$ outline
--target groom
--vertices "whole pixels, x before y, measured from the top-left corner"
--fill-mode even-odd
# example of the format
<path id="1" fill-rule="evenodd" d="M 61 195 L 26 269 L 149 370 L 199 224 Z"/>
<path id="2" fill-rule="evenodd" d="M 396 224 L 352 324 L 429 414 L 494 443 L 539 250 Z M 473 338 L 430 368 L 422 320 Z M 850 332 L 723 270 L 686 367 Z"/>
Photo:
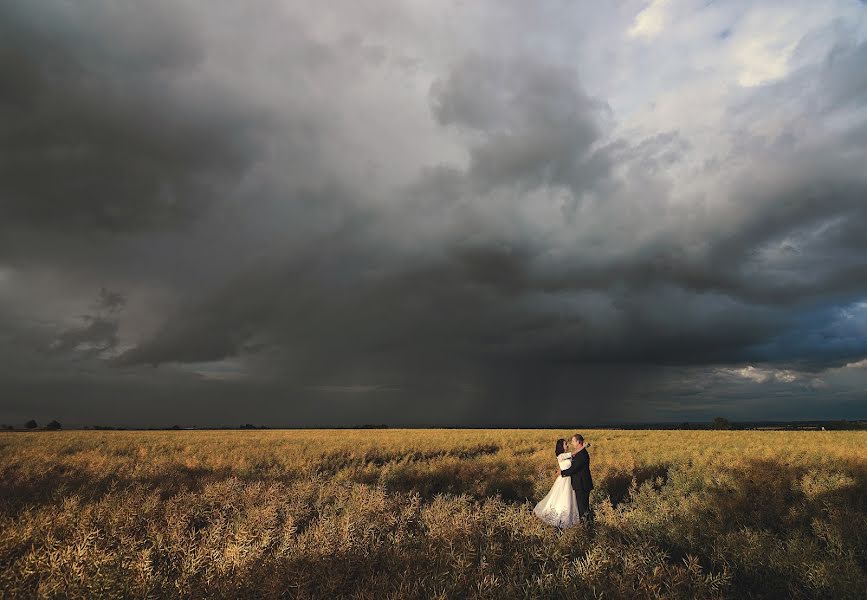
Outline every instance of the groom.
<path id="1" fill-rule="evenodd" d="M 590 515 L 589 496 L 593 486 L 590 470 L 590 458 L 582 435 L 577 433 L 571 438 L 572 454 L 572 463 L 570 467 L 560 471 L 562 477 L 571 476 L 571 484 L 575 494 L 579 512 L 582 519 L 588 519 Z"/>

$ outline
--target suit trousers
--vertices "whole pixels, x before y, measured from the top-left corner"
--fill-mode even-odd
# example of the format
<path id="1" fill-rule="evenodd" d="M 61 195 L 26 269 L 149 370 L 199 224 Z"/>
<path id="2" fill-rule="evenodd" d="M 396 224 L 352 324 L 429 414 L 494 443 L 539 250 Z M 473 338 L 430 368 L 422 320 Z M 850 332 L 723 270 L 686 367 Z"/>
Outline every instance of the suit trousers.
<path id="1" fill-rule="evenodd" d="M 590 492 L 589 490 L 575 490 L 576 502 L 577 502 L 579 515 L 583 518 L 588 517 L 590 512 L 590 504 L 589 500 Z"/>

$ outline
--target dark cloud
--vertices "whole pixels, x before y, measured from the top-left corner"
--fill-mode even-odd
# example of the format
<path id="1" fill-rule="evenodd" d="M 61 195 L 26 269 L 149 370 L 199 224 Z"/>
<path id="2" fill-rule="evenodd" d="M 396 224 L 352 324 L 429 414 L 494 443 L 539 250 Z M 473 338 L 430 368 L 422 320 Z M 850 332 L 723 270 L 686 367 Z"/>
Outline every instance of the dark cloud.
<path id="1" fill-rule="evenodd" d="M 72 354 L 78 357 L 97 357 L 116 348 L 119 341 L 118 335 L 119 325 L 117 315 L 124 307 L 126 300 L 123 294 L 102 288 L 97 301 L 92 305 L 95 310 L 95 314 L 86 314 L 79 316 L 87 325 L 69 328 L 60 332 L 58 336 L 40 350 L 51 354 L 68 355 Z"/>
<path id="2" fill-rule="evenodd" d="M 39 6 L 26 2 L 5 2 L 0 17 L 0 162 L 0 214 L 4 228 L 18 226 L 75 230 L 84 235 L 90 230 L 129 231 L 173 227 L 191 222 L 236 180 L 247 165 L 263 118 L 241 105 L 241 99 L 215 85 L 196 83 L 191 79 L 206 58 L 206 50 L 187 23 L 190 16 L 166 2 L 139 6 L 86 1 L 75 9 L 58 2 Z"/>
<path id="3" fill-rule="evenodd" d="M 432 21 L 394 9 L 393 19 L 370 23 L 348 6 L 340 15 L 270 7 L 260 14 L 217 2 L 207 15 L 192 5 L 109 8 L 105 3 L 86 4 L 81 12 L 12 3 L 0 15 L 0 74 L 0 257 L 0 309 L 14 334 L 0 340 L 8 360 L 6 389 L 17 396 L 35 380 L 46 406 L 57 406 L 65 385 L 73 400 L 134 421 L 146 420 L 148 401 L 157 415 L 185 414 L 217 425 L 228 419 L 307 424 L 367 422 L 501 424 L 667 419 L 685 415 L 770 415 L 781 406 L 748 404 L 764 391 L 799 404 L 804 416 L 837 393 L 828 414 L 849 411 L 857 374 L 840 371 L 867 354 L 867 216 L 862 78 L 865 46 L 845 35 L 825 53 L 827 31 L 799 47 L 793 71 L 763 85 L 722 93 L 698 123 L 685 114 L 671 122 L 633 97 L 652 92 L 647 104 L 676 103 L 634 70 L 625 77 L 614 48 L 610 78 L 624 89 L 607 99 L 599 64 L 575 66 L 572 30 L 536 15 L 528 38 L 492 31 L 482 44 L 458 30 L 448 49 L 414 33 L 414 27 L 444 35 Z M 499 8 L 503 28 L 522 25 L 512 6 Z M 124 393 L 128 407 L 108 409 L 108 397 Z M 647 121 L 617 114 L 625 106 Z M 70 294 L 65 312 L 55 297 Z M 97 305 L 83 306 L 102 287 Z M 700 68 L 677 73 L 699 78 Z"/>
<path id="4" fill-rule="evenodd" d="M 485 57 L 472 55 L 453 66 L 446 78 L 435 81 L 431 88 L 433 112 L 439 123 L 460 128 L 480 141 L 470 143 L 469 177 L 480 184 L 491 185 L 516 184 L 523 188 L 545 185 L 568 186 L 577 196 L 595 180 L 606 175 L 609 164 L 605 153 L 593 151 L 592 144 L 600 139 L 602 118 L 609 115 L 611 109 L 603 102 L 590 97 L 578 86 L 576 73 L 565 67 L 523 57 Z"/>

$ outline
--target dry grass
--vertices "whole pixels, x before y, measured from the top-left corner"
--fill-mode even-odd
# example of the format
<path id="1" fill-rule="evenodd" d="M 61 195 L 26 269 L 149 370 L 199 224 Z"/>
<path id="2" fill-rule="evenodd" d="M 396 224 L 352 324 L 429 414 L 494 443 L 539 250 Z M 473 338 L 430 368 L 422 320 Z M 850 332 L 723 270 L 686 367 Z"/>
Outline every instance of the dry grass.
<path id="1" fill-rule="evenodd" d="M 744 598 L 867 598 L 867 434 L 860 432 L 688 432 L 584 431 L 591 442 L 596 523 L 560 532 L 540 523 L 530 510 L 554 480 L 553 440 L 569 431 L 509 430 L 351 430 L 321 431 L 132 432 L 128 431 L 0 433 L 0 595 L 4 598 L 253 598 L 351 597 L 356 598 Z"/>

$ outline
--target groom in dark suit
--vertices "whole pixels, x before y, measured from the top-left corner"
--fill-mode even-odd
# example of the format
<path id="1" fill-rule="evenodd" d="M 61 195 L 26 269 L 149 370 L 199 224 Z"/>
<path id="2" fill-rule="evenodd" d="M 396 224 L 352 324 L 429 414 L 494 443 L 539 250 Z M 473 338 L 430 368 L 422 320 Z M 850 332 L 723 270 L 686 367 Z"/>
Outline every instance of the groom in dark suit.
<path id="1" fill-rule="evenodd" d="M 590 515 L 589 495 L 593 485 L 590 469 L 590 458 L 584 440 L 582 435 L 577 433 L 571 438 L 572 452 L 572 463 L 570 467 L 560 471 L 562 477 L 571 476 L 571 484 L 575 494 L 579 512 L 582 519 L 588 519 Z"/>

